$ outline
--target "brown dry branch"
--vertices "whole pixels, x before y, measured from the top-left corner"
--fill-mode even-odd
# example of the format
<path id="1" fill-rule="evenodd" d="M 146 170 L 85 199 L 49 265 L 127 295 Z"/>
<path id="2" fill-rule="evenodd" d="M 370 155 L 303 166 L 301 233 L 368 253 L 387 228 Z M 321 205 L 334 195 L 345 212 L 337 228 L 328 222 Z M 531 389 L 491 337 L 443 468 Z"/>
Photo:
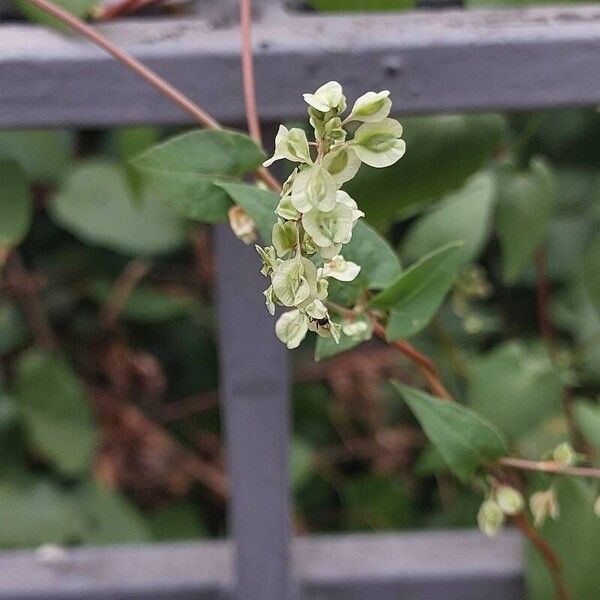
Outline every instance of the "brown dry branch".
<path id="1" fill-rule="evenodd" d="M 9 292 L 20 305 L 29 328 L 36 344 L 41 347 L 49 349 L 54 349 L 58 347 L 57 339 L 51 326 L 42 300 L 40 296 L 40 291 L 45 285 L 45 280 L 29 272 L 25 267 L 17 251 L 13 251 L 7 261 L 4 271 L 4 279 Z"/>

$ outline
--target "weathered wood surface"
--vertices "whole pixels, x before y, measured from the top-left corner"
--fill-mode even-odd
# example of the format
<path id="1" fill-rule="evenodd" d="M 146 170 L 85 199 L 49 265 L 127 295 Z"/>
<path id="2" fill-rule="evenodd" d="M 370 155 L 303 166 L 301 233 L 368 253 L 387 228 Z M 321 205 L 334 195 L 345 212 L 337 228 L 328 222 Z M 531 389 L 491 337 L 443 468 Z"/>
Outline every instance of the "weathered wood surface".
<path id="1" fill-rule="evenodd" d="M 254 36 L 260 117 L 270 121 L 296 117 L 303 111 L 300 92 L 311 90 L 322 81 L 334 78 L 344 83 L 350 99 L 368 89 L 391 89 L 397 108 L 404 112 L 471 110 L 594 105 L 600 102 L 600 7 L 596 5 L 491 11 L 422 11 L 404 14 L 323 16 L 285 12 L 269 4 L 255 26 Z M 0 126 L 110 125 L 145 122 L 182 124 L 190 119 L 131 73 L 85 41 L 29 25 L 1 25 L 0 30 Z M 216 27 L 201 19 L 130 19 L 100 26 L 105 34 L 145 61 L 225 122 L 241 122 L 243 114 L 239 61 L 239 32 L 236 26 Z"/>
<path id="2" fill-rule="evenodd" d="M 294 542 L 293 554 L 298 586 L 302 600 L 438 600 L 520 600 L 524 598 L 522 577 L 520 539 L 514 532 L 505 532 L 492 541 L 475 531 L 378 535 L 355 535 L 299 539 Z M 0 553 L 0 600 L 230 600 L 234 580 L 232 547 L 228 542 L 213 542 L 73 550 L 53 560 L 42 560 L 36 552 Z"/>

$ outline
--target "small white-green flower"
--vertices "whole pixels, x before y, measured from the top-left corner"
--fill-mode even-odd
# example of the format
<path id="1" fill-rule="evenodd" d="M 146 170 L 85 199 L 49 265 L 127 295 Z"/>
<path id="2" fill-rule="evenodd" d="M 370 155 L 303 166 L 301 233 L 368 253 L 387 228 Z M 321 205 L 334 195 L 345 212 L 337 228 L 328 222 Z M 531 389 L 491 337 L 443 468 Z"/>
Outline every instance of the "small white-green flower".
<path id="1" fill-rule="evenodd" d="M 299 219 L 301 214 L 293 205 L 291 201 L 291 197 L 287 195 L 282 197 L 275 211 L 277 215 L 283 219 L 288 220 L 295 220 Z"/>
<path id="2" fill-rule="evenodd" d="M 365 216 L 364 212 L 358 209 L 358 206 L 355 200 L 351 198 L 347 192 L 338 189 L 336 196 L 337 202 L 345 205 L 349 207 L 352 211 L 352 219 L 354 223 L 360 218 Z"/>
<path id="3" fill-rule="evenodd" d="M 369 320 L 364 317 L 360 317 L 353 320 L 344 320 L 341 325 L 342 331 L 344 334 L 356 341 L 363 341 L 371 338 L 372 334 L 372 326 Z"/>
<path id="4" fill-rule="evenodd" d="M 352 236 L 353 220 L 353 212 L 349 207 L 342 203 L 337 203 L 333 209 L 325 212 L 318 210 L 314 210 L 304 214 L 303 213 L 302 222 L 304 228 L 318 246 L 323 247 L 328 247 L 335 244 L 344 244 L 349 242 Z"/>
<path id="5" fill-rule="evenodd" d="M 551 486 L 548 490 L 536 492 L 530 498 L 529 503 L 531 512 L 534 517 L 534 525 L 539 528 L 545 521 L 548 516 L 555 520 L 559 517 L 560 511 L 558 501 L 554 490 Z"/>
<path id="6" fill-rule="evenodd" d="M 329 282 L 326 278 L 319 277 L 317 281 L 316 292 L 316 296 L 319 300 L 324 301 L 328 296 L 328 290 Z"/>
<path id="7" fill-rule="evenodd" d="M 295 309 L 282 314 L 276 323 L 275 329 L 278 339 L 284 343 L 288 349 L 292 349 L 298 347 L 308 332 L 309 316 L 297 309 Z"/>
<path id="8" fill-rule="evenodd" d="M 347 282 L 354 280 L 361 270 L 361 267 L 352 261 L 347 261 L 340 255 L 335 255 L 330 261 L 325 263 L 322 272 L 322 277 L 331 277 L 340 281 Z"/>
<path id="9" fill-rule="evenodd" d="M 505 517 L 504 513 L 495 501 L 487 498 L 482 504 L 478 512 L 477 519 L 480 531 L 489 537 L 494 537 L 499 531 L 504 523 Z"/>
<path id="10" fill-rule="evenodd" d="M 254 245 L 257 251 L 263 262 L 263 266 L 260 272 L 267 277 L 271 273 L 278 264 L 278 260 L 276 256 L 276 252 L 274 247 L 270 246 L 263 248 L 257 245 Z"/>
<path id="11" fill-rule="evenodd" d="M 301 129 L 297 128 L 293 128 L 289 130 L 284 126 L 280 125 L 275 141 L 275 151 L 273 156 L 262 164 L 267 168 L 274 162 L 281 159 L 287 159 L 293 162 L 306 163 L 312 163 L 308 142 L 305 132 Z"/>
<path id="12" fill-rule="evenodd" d="M 330 246 L 322 247 L 318 247 L 318 251 L 322 258 L 326 260 L 332 259 L 334 256 L 338 255 L 342 247 L 342 243 L 337 243 L 339 244 L 334 244 Z"/>
<path id="13" fill-rule="evenodd" d="M 262 293 L 265 297 L 265 303 L 268 311 L 271 315 L 275 315 L 275 298 L 272 286 L 270 286 Z"/>
<path id="14" fill-rule="evenodd" d="M 233 205 L 228 211 L 228 216 L 231 229 L 240 240 L 249 245 L 257 240 L 257 236 L 255 223 L 245 210 L 245 209 L 238 205 Z"/>
<path id="15" fill-rule="evenodd" d="M 298 173 L 294 179 L 292 186 L 292 192 L 291 201 L 294 207 L 303 214 L 315 209 L 322 211 L 329 211 L 333 209 L 336 203 L 336 193 L 337 189 L 334 181 L 331 175 L 320 165 L 313 165 Z"/>
<path id="16" fill-rule="evenodd" d="M 495 492 L 495 498 L 498 505 L 506 515 L 513 516 L 521 513 L 524 507 L 524 500 L 522 495 L 518 490 L 511 486 L 505 485 L 500 485 Z"/>
<path id="17" fill-rule="evenodd" d="M 272 231 L 272 242 L 277 252 L 278 256 L 283 257 L 295 248 L 297 240 L 297 234 L 298 230 L 295 221 L 287 221 L 285 222 L 278 222 L 274 224 Z"/>
<path id="18" fill-rule="evenodd" d="M 347 145 L 343 145 L 339 148 L 334 150 L 324 155 L 322 163 L 323 167 L 331 174 L 337 187 L 341 187 L 346 182 L 351 180 L 357 173 L 361 165 L 361 161 L 351 147 Z"/>
<path id="19" fill-rule="evenodd" d="M 576 462 L 577 456 L 575 451 L 569 442 L 563 442 L 557 446 L 553 451 L 553 459 L 554 461 L 567 466 L 572 465 Z"/>
<path id="20" fill-rule="evenodd" d="M 331 81 L 319 87 L 313 94 L 307 93 L 303 95 L 305 102 L 314 108 L 326 114 L 329 110 L 334 110 L 341 112 L 345 110 L 346 104 L 342 87 L 337 81 Z"/>
<path id="21" fill-rule="evenodd" d="M 357 99 L 352 109 L 351 113 L 345 120 L 345 122 L 355 121 L 370 122 L 377 122 L 382 120 L 388 116 L 391 110 L 392 102 L 388 97 L 390 93 L 387 89 L 377 93 L 372 91 L 366 93 Z"/>
<path id="22" fill-rule="evenodd" d="M 401 138 L 403 130 L 402 125 L 394 119 L 387 118 L 377 123 L 363 123 L 356 131 L 354 138 L 351 142 L 352 147 L 361 161 L 373 167 L 381 168 L 392 165 L 404 155 L 406 148 L 406 144 Z"/>
<path id="23" fill-rule="evenodd" d="M 329 316 L 328 310 L 324 304 L 320 299 L 317 298 L 305 308 L 305 312 L 313 319 L 320 320 L 327 319 Z"/>
<path id="24" fill-rule="evenodd" d="M 315 266 L 309 259 L 298 256 L 283 262 L 277 266 L 272 275 L 272 284 L 275 295 L 284 306 L 298 306 L 311 296 L 316 297 L 316 289 L 317 271 Z"/>

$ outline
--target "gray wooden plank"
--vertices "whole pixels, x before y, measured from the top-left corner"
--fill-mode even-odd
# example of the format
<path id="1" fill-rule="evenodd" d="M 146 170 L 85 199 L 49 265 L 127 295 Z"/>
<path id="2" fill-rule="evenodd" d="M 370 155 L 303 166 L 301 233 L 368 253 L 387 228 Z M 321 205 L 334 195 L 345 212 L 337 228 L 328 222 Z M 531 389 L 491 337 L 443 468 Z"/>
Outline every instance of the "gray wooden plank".
<path id="1" fill-rule="evenodd" d="M 518 532 L 506 531 L 493 540 L 485 538 L 476 530 L 375 535 L 356 535 L 301 538 L 293 543 L 293 554 L 298 582 L 305 600 L 395 600 L 402 598 L 417 600 L 520 600 L 524 598 L 522 572 L 521 540 Z M 63 558 L 54 562 L 42 561 L 36 552 L 0 552 L 0 600 L 155 600 L 229 600 L 233 569 L 232 548 L 230 542 L 200 542 L 149 546 L 130 546 L 68 550 Z"/>
<path id="2" fill-rule="evenodd" d="M 285 13 L 272 6 L 254 26 L 258 101 L 261 117 L 270 121 L 296 117 L 304 111 L 300 94 L 331 78 L 339 79 L 346 87 L 350 98 L 368 89 L 391 89 L 398 111 L 407 112 L 470 110 L 593 105 L 600 102 L 600 6 L 550 7 L 519 10 L 414 12 L 408 14 L 320 16 L 302 13 Z M 0 126 L 112 125 L 143 122 L 184 123 L 190 119 L 142 81 L 83 40 L 27 25 L 3 25 L 0 29 Z M 100 26 L 101 30 L 200 102 L 218 118 L 227 122 L 241 121 L 243 113 L 239 61 L 239 33 L 236 27 L 216 27 L 201 19 L 183 20 L 129 20 Z"/>
<path id="3" fill-rule="evenodd" d="M 233 235 L 228 225 L 220 225 L 215 228 L 218 266 L 217 275 L 221 378 L 231 493 L 230 504 L 231 533 L 236 545 L 237 600 L 286 600 L 290 597 L 292 584 L 289 556 L 290 533 L 288 456 L 289 452 L 289 381 L 286 348 L 275 338 L 273 318 L 267 313 L 262 292 L 267 285 L 266 279 L 259 273 L 260 262 L 253 246 L 247 247 Z"/>

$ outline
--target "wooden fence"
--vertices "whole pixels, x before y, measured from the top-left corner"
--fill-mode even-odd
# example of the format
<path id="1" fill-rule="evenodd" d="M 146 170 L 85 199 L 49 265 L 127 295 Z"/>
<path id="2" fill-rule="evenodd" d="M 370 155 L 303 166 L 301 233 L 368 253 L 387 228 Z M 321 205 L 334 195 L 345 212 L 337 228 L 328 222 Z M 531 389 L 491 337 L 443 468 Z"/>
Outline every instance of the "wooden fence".
<path id="1" fill-rule="evenodd" d="M 517 600 L 523 596 L 520 540 L 510 531 L 491 542 L 475 531 L 321 537 L 290 539 L 288 468 L 289 436 L 289 388 L 286 351 L 273 335 L 273 322 L 264 309 L 255 255 L 235 239 L 224 225 L 216 228 L 222 393 L 232 497 L 230 504 L 231 541 L 76 550 L 49 559 L 30 551 L 0 554 L 0 600 L 159 600 L 226 599 L 247 600 L 438 600 Z M 259 111 L 263 122 L 272 123 L 302 115 L 301 94 L 334 77 L 342 83 L 351 98 L 369 89 L 389 89 L 401 113 L 600 105 L 600 7 L 586 6 L 490 11 L 420 11 L 403 14 L 318 15 L 287 10 L 274 0 L 263 0 L 258 6 L 254 34 Z M 0 23 L 0 127 L 100 127 L 142 123 L 185 124 L 190 118 L 127 70 L 84 40 L 31 25 Z M 233 124 L 243 122 L 238 26 L 230 18 L 231 2 L 222 3 L 228 14 L 179 19 L 130 19 L 98 26 L 107 36 L 153 67 L 221 120 Z"/>

